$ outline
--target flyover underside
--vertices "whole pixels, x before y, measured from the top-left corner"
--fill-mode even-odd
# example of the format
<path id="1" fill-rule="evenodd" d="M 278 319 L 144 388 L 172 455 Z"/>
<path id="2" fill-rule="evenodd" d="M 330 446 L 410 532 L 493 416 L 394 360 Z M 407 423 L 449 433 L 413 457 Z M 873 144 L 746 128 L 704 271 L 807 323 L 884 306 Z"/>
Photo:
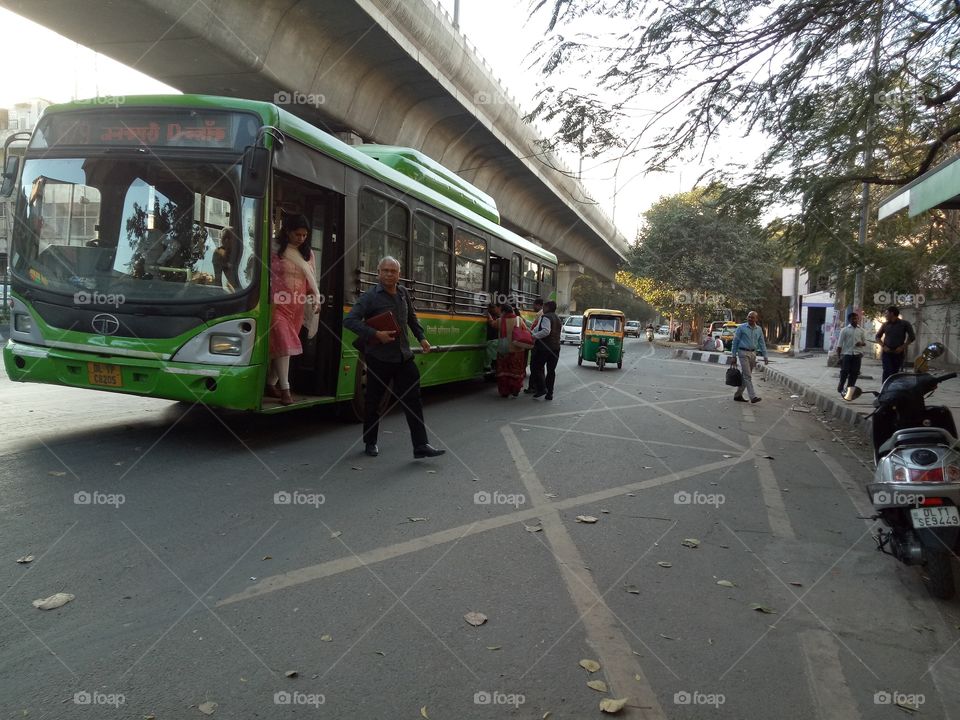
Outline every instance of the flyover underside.
<path id="1" fill-rule="evenodd" d="M 352 131 L 368 141 L 414 146 L 496 198 L 505 226 L 537 240 L 566 262 L 578 262 L 601 275 L 612 277 L 626 249 L 626 242 L 571 178 L 556 169 L 557 159 L 542 154 L 532 130 L 522 122 L 517 110 L 436 8 L 420 0 L 206 0 L 133 0 L 110 4 L 99 0 L 0 0 L 3 6 L 185 92 L 235 96 L 272 101 L 285 91 L 293 101 L 284 107 L 330 131 Z"/>

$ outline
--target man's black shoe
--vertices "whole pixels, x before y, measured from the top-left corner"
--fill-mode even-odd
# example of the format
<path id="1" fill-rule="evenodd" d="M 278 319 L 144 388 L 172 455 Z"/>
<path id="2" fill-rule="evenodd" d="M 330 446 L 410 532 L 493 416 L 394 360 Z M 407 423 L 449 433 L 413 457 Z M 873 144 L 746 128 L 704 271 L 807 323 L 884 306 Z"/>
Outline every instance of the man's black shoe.
<path id="1" fill-rule="evenodd" d="M 552 401 L 553 399 L 553 394 L 551 393 L 547 393 L 545 399 L 547 401 Z"/>
<path id="2" fill-rule="evenodd" d="M 523 390 L 524 394 L 529 394 L 533 392 L 532 388 L 528 387 Z"/>
<path id="3" fill-rule="evenodd" d="M 746 399 L 741 396 L 737 396 L 735 395 L 733 399 L 736 401 L 741 402 L 748 402 Z"/>
<path id="4" fill-rule="evenodd" d="M 429 444 L 414 447 L 414 458 L 421 458 L 436 457 L 445 454 L 446 450 L 435 448 Z"/>
<path id="5" fill-rule="evenodd" d="M 761 401 L 761 398 L 759 397 L 755 397 L 750 400 L 751 403 L 756 403 Z"/>
<path id="6" fill-rule="evenodd" d="M 379 449 L 377 444 L 366 444 L 364 450 L 365 454 L 372 457 L 376 457 L 379 453 Z"/>
<path id="7" fill-rule="evenodd" d="M 539 398 L 545 395 L 547 393 L 544 391 L 537 390 L 533 395 L 533 398 Z"/>

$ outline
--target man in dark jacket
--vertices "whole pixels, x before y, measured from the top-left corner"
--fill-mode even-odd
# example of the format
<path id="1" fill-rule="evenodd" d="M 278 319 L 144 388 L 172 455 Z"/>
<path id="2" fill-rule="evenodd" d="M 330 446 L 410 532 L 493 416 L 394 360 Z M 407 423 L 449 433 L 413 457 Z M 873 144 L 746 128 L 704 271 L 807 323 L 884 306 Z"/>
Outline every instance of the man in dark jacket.
<path id="1" fill-rule="evenodd" d="M 886 311 L 886 322 L 882 324 L 876 335 L 876 340 L 881 343 L 881 359 L 883 371 L 882 378 L 882 383 L 891 375 L 901 371 L 903 367 L 907 346 L 915 340 L 915 334 L 910 323 L 900 318 L 900 310 L 894 306 L 889 306 Z"/>
<path id="2" fill-rule="evenodd" d="M 546 301 L 542 314 L 534 324 L 532 334 L 535 339 L 531 360 L 531 386 L 534 398 L 545 396 L 545 400 L 552 400 L 554 391 L 556 370 L 559 358 L 561 324 L 556 312 L 557 307 L 555 301 Z M 544 368 L 546 368 L 546 376 L 544 379 Z"/>
<path id="3" fill-rule="evenodd" d="M 406 330 L 408 326 L 419 342 L 424 353 L 430 352 L 431 347 L 420 324 L 406 288 L 398 284 L 400 273 L 400 264 L 394 257 L 386 256 L 378 264 L 378 284 L 362 294 L 344 320 L 344 326 L 357 334 L 364 345 L 367 374 L 363 436 L 366 454 L 373 457 L 380 453 L 377 443 L 380 418 L 379 409 L 389 383 L 393 381 L 393 392 L 404 410 L 411 435 L 414 458 L 434 457 L 444 454 L 445 450 L 435 448 L 429 444 L 424 422 L 420 395 L 419 372 L 414 361 Z M 388 311 L 392 313 L 401 331 L 377 330 L 366 324 L 366 320 Z"/>

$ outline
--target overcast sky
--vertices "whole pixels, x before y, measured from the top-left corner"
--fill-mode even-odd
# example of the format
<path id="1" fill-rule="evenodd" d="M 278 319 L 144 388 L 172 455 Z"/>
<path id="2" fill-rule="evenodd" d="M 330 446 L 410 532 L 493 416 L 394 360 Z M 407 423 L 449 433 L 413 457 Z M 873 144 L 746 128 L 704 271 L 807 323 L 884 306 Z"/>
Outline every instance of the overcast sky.
<path id="1" fill-rule="evenodd" d="M 138 72 L 83 47 L 4 9 L 0 9 L 0 25 L 4 30 L 5 55 L 12 58 L 31 58 L 28 72 L 6 72 L 0 82 L 0 107 L 37 96 L 57 103 L 79 97 L 170 92 L 171 88 Z M 512 92 L 524 110 L 531 108 L 539 76 L 527 53 L 542 36 L 546 18 L 528 22 L 526 12 L 529 0 L 461 0 L 460 29 L 478 49 L 504 85 Z M 748 143 L 736 137 L 713 149 L 710 159 L 701 164 L 677 163 L 671 173 L 644 174 L 641 159 L 624 159 L 616 173 L 616 202 L 614 196 L 616 158 L 586 159 L 583 164 L 583 181 L 589 193 L 608 215 L 613 215 L 617 225 L 630 241 L 635 238 L 640 214 L 662 195 L 689 189 L 711 162 L 724 162 L 733 157 L 743 157 Z M 440 0 L 439 4 L 452 14 L 455 0 Z M 638 114 L 653 102 L 638 101 Z M 577 158 L 567 155 L 570 168 L 576 168 Z"/>

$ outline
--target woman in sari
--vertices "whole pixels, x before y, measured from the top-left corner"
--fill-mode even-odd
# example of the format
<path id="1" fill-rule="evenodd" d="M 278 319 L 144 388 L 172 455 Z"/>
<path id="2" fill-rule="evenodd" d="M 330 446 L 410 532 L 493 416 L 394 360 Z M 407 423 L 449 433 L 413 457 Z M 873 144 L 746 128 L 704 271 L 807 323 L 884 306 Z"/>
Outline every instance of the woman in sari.
<path id="1" fill-rule="evenodd" d="M 520 323 L 525 322 L 509 303 L 502 303 L 499 326 L 500 347 L 509 350 L 505 353 L 500 352 L 496 364 L 496 371 L 498 390 L 501 397 L 518 396 L 522 388 L 526 374 L 526 350 L 514 350 L 512 344 L 513 329 Z"/>
<path id="2" fill-rule="evenodd" d="M 270 348 L 271 366 L 266 389 L 267 395 L 278 398 L 283 405 L 289 405 L 294 402 L 290 392 L 289 373 L 290 357 L 303 353 L 299 332 L 304 320 L 305 307 L 308 294 L 314 297 L 313 312 L 319 312 L 321 300 L 316 280 L 312 254 L 308 240 L 311 225 L 303 215 L 286 215 L 283 220 L 280 233 L 276 239 L 277 253 L 271 256 L 271 289 L 273 302 L 270 331 Z"/>

